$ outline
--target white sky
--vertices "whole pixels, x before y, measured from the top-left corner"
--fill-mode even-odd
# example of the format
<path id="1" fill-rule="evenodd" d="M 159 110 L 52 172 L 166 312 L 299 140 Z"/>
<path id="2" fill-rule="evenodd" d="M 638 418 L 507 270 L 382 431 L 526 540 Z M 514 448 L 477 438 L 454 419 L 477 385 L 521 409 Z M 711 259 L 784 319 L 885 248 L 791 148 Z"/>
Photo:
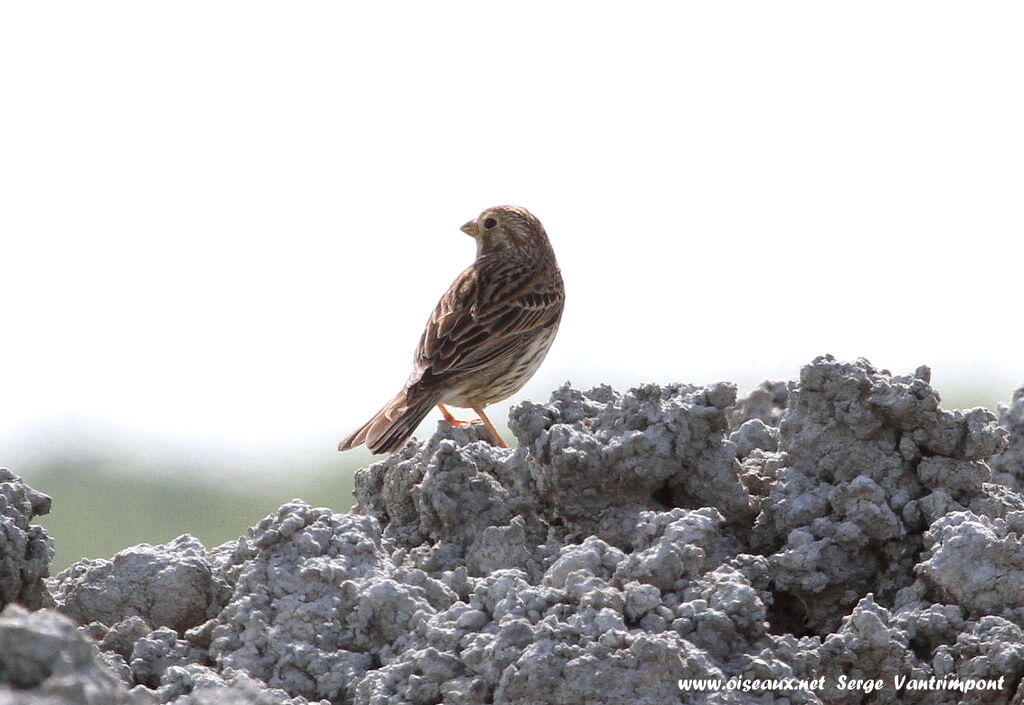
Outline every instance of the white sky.
<path id="1" fill-rule="evenodd" d="M 1024 162 L 1024 6 L 1019 3 L 763 2 L 631 4 L 573 3 L 392 3 L 132 2 L 4 3 L 0 17 L 0 462 L 78 432 L 228 452 L 274 447 L 330 449 L 400 388 L 428 311 L 475 250 L 458 226 L 491 204 L 516 203 L 530 208 L 546 225 L 566 277 L 568 303 L 559 337 L 536 381 L 515 398 L 545 399 L 554 383 L 733 380 L 749 385 L 765 377 L 791 377 L 815 355 L 863 356 L 898 373 L 929 363 L 939 388 L 997 385 L 1008 393 L 1024 379 L 1024 327 L 1021 323 Z"/>

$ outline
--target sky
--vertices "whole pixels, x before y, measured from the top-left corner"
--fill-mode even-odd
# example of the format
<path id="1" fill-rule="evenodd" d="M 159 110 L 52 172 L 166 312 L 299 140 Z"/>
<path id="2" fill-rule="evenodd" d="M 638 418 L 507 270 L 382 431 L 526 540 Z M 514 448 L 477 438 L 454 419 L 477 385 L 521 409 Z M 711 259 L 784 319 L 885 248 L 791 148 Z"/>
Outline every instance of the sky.
<path id="1" fill-rule="evenodd" d="M 457 228 L 489 206 L 511 202 L 533 210 L 547 228 L 566 280 L 567 303 L 560 334 L 535 381 L 491 416 L 500 423 L 516 400 L 544 400 L 556 384 L 735 381 L 747 389 L 762 378 L 791 378 L 816 355 L 862 358 L 901 374 L 928 363 L 938 390 L 984 389 L 1004 398 L 1024 380 L 1024 327 L 1020 322 L 1024 172 L 1024 6 L 1018 3 L 885 2 L 565 3 L 277 3 L 249 2 L 4 3 L 0 19 L 0 466 L 85 441 L 133 444 L 150 452 L 323 457 L 401 387 L 424 322 L 439 297 L 474 255 L 473 242 Z"/>

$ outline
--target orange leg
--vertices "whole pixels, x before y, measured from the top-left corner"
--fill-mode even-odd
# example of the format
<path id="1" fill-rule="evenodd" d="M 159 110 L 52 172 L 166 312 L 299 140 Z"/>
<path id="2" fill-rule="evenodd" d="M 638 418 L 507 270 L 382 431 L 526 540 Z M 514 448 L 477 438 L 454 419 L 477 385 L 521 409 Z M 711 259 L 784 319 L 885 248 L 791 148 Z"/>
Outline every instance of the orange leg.
<path id="1" fill-rule="evenodd" d="M 468 421 L 455 419 L 454 417 L 442 403 L 438 403 L 437 406 L 441 412 L 444 420 L 455 426 L 471 424 L 479 421 L 483 422 L 492 436 L 495 443 L 498 447 L 507 448 L 509 447 L 501 437 L 493 425 L 484 413 L 482 408 L 472 407 L 480 418 Z"/>
<path id="2" fill-rule="evenodd" d="M 445 421 L 456 426 L 467 425 L 480 420 L 481 419 L 469 420 L 458 420 L 450 413 L 444 404 L 438 402 L 437 406 L 441 412 Z"/>
<path id="3" fill-rule="evenodd" d="M 509 447 L 505 441 L 501 437 L 493 425 L 484 413 L 483 408 L 481 407 L 473 407 L 473 409 L 479 416 L 491 434 L 497 446 L 503 448 L 507 448 Z"/>

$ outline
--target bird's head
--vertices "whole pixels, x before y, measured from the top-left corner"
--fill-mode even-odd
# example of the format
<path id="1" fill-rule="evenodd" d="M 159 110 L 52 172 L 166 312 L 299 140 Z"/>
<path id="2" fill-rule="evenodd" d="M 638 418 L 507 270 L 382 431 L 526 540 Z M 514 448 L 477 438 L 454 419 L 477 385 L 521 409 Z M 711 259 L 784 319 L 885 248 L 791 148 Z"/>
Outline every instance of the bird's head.
<path id="1" fill-rule="evenodd" d="M 533 251 L 539 248 L 547 252 L 550 247 L 544 228 L 538 219 L 526 209 L 518 206 L 504 205 L 486 209 L 476 218 L 464 224 L 460 229 L 477 241 L 477 256 L 506 251 Z"/>

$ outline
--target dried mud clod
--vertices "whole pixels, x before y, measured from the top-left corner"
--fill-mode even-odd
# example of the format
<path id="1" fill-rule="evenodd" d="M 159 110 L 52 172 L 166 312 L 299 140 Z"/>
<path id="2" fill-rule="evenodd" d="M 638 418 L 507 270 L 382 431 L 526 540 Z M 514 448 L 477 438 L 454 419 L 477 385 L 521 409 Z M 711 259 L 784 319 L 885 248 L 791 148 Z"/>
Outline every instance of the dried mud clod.
<path id="1" fill-rule="evenodd" d="M 191 537 L 126 550 L 109 561 L 82 561 L 42 585 L 49 556 L 45 534 L 27 523 L 41 496 L 12 479 L 0 483 L 0 511 L 6 536 L 35 537 L 40 564 L 19 559 L 0 564 L 0 593 L 37 611 L 11 606 L 0 617 L 0 705 L 11 703 L 259 703 L 458 704 L 747 703 L 750 693 L 678 691 L 679 678 L 824 678 L 825 690 L 758 693 L 756 703 L 864 703 L 865 693 L 837 688 L 839 675 L 883 680 L 871 703 L 1019 703 L 1024 696 L 1024 501 L 1019 492 L 1022 392 L 1000 413 L 943 410 L 925 367 L 905 376 L 825 356 L 804 367 L 795 383 L 766 382 L 741 399 L 733 385 L 644 385 L 620 393 L 605 386 L 585 391 L 563 385 L 546 404 L 522 403 L 509 414 L 517 449 L 493 448 L 475 427 L 438 426 L 437 434 L 357 473 L 355 511 L 344 515 L 293 500 L 254 526 L 241 539 L 209 551 Z M 956 691 L 894 692 L 894 678 L 1004 678 L 1004 689 L 964 695 Z"/>

